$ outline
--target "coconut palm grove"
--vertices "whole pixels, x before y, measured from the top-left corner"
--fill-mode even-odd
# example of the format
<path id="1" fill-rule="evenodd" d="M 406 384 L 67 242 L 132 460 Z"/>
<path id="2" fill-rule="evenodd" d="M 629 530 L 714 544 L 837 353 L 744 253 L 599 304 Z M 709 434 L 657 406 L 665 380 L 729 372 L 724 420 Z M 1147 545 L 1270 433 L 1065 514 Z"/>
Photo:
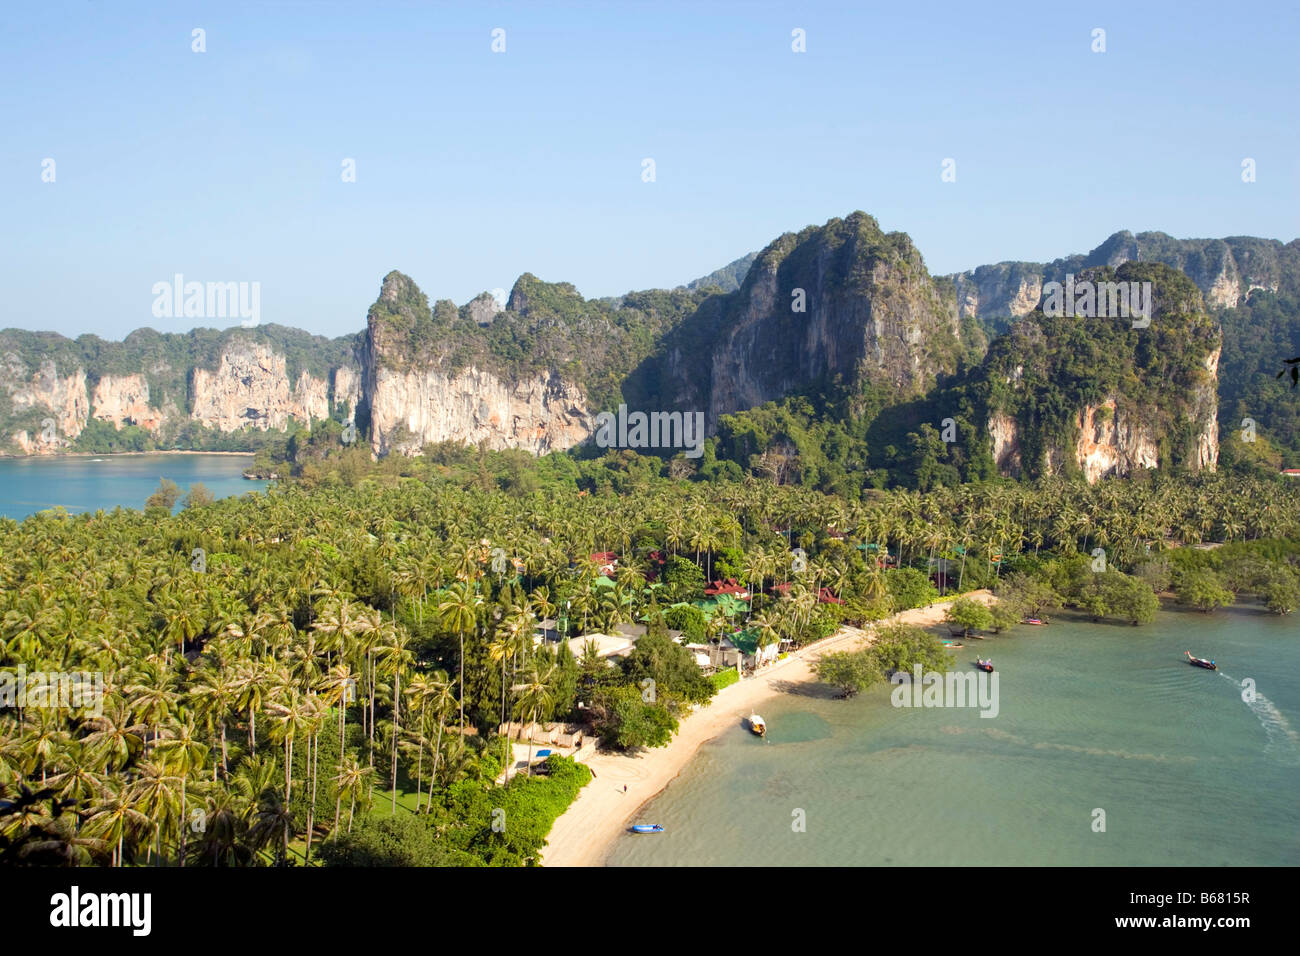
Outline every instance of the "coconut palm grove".
<path id="1" fill-rule="evenodd" d="M 947 611 L 953 632 L 1011 632 L 1024 617 L 1060 609 L 1138 627 L 1154 618 L 1161 596 L 1208 613 L 1241 597 L 1288 615 L 1300 604 L 1300 505 L 1282 477 L 1257 474 L 1149 475 L 1094 484 L 1060 478 L 872 491 L 856 500 L 771 480 L 685 477 L 674 462 L 622 449 L 587 458 L 430 446 L 422 457 L 379 459 L 340 440 L 338 423 L 322 423 L 271 457 L 282 478 L 266 493 L 221 499 L 163 483 L 143 508 L 73 515 L 57 510 L 0 524 L 0 664 L 7 672 L 103 674 L 98 707 L 11 706 L 0 713 L 0 864 L 131 866 L 534 865 L 552 823 L 591 777 L 583 763 L 552 753 L 511 774 L 510 725 L 566 721 L 604 747 L 631 751 L 668 745 L 681 719 L 737 677 L 736 667 L 701 668 L 688 644 L 713 656 L 727 639 L 785 653 L 836 631 L 983 587 L 997 594 L 993 607 L 959 599 Z M 826 655 L 817 672 L 845 696 L 867 690 L 890 670 L 947 660 L 939 638 L 919 628 L 893 627 L 868 649 Z M 606 659 L 587 635 L 610 635 L 626 624 L 645 628 L 628 655 Z M 535 638 L 550 629 L 568 641 Z"/>

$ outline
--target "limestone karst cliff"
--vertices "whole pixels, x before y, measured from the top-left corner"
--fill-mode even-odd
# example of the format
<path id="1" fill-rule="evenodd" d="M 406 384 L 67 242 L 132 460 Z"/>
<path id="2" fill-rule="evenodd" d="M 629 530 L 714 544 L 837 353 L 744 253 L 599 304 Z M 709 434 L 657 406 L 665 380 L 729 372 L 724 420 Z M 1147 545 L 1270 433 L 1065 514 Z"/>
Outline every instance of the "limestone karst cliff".
<path id="1" fill-rule="evenodd" d="M 1072 255 L 1048 263 L 1000 262 L 946 277 L 953 283 L 961 315 L 993 321 L 1025 315 L 1039 304 L 1044 282 L 1063 281 L 1067 273 L 1077 274 L 1085 269 L 1108 266 L 1115 268 L 1127 262 L 1159 262 L 1183 272 L 1197 285 L 1209 309 L 1237 307 L 1253 290 L 1300 289 L 1300 239 L 1288 243 L 1251 237 L 1179 240 L 1159 231 L 1135 234 L 1125 230 L 1115 233 L 1089 253 Z"/>
<path id="2" fill-rule="evenodd" d="M 726 414 L 753 407 L 816 383 L 837 383 L 852 389 L 869 384 L 900 398 L 919 394 L 934 385 L 938 376 L 955 370 L 961 348 L 956 309 L 927 273 L 922 257 L 904 233 L 883 233 L 874 218 L 860 212 L 781 237 L 758 254 L 738 291 L 711 300 L 667 336 L 662 350 L 642 372 L 646 399 L 659 407 L 704 411 L 710 429 Z"/>
<path id="3" fill-rule="evenodd" d="M 12 454 L 51 454 L 69 450 L 90 425 L 140 430 L 164 447 L 194 447 L 177 441 L 191 424 L 216 434 L 284 429 L 294 420 L 303 423 L 329 416 L 332 393 L 356 406 L 358 374 L 348 363 L 331 368 L 317 356 L 307 356 L 318 369 L 304 367 L 304 348 L 316 338 L 293 330 L 252 332 L 238 328 L 221 333 L 210 330 L 165 336 L 143 329 L 120 343 L 104 343 L 89 336 L 72 342 L 61 337 L 8 330 L 0 333 L 0 423 L 5 427 L 0 442 Z M 326 350 L 326 359 L 347 356 L 352 349 L 339 345 Z M 191 429 L 183 440 L 196 441 Z M 290 369 L 291 354 L 297 367 Z"/>
<path id="4" fill-rule="evenodd" d="M 981 374 L 992 459 L 1000 473 L 1014 477 L 1079 473 L 1091 483 L 1108 476 L 1171 465 L 1194 470 L 1214 470 L 1218 457 L 1218 365 L 1222 347 L 1220 326 L 1205 313 L 1204 299 L 1189 278 L 1162 264 L 1129 264 L 1117 270 L 1085 270 L 1082 275 L 1153 282 L 1155 305 L 1150 327 L 1134 329 L 1131 322 L 1105 318 L 1049 318 L 1039 310 L 1031 311 L 992 346 Z"/>
<path id="5" fill-rule="evenodd" d="M 192 419 L 223 432 L 231 432 L 247 426 L 261 430 L 286 428 L 291 418 L 307 424 L 314 418 L 323 419 L 329 416 L 327 383 L 301 370 L 296 381 L 291 383 L 286 368 L 286 359 L 266 345 L 234 340 L 222 354 L 216 370 L 194 369 L 191 380 Z"/>
<path id="6" fill-rule="evenodd" d="M 590 436 L 595 417 L 587 411 L 588 399 L 581 385 L 551 369 L 488 368 L 465 359 L 455 346 L 454 329 L 442 324 L 412 279 L 395 271 L 386 276 L 376 303 L 370 309 L 361 353 L 359 419 L 376 454 L 416 453 L 426 444 L 453 440 L 496 449 L 521 448 L 537 454 L 570 448 Z M 487 307 L 485 297 L 479 296 L 469 304 L 465 321 L 482 326 Z M 525 312 L 524 293 L 518 286 L 512 298 L 512 312 Z"/>

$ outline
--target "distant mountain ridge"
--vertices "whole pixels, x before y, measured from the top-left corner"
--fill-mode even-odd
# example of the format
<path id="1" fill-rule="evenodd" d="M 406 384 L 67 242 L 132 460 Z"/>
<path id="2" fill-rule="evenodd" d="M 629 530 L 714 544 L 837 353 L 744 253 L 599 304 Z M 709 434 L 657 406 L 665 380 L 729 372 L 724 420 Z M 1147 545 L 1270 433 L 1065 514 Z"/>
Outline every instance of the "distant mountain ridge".
<path id="1" fill-rule="evenodd" d="M 952 283 L 961 315 L 975 317 L 997 329 L 1006 326 L 1004 320 L 1025 315 L 1040 302 L 1044 282 L 1063 281 L 1066 274 L 1103 266 L 1115 268 L 1127 262 L 1159 262 L 1183 272 L 1196 283 L 1210 309 L 1236 308 L 1252 291 L 1263 290 L 1293 295 L 1300 293 L 1300 238 L 1285 244 L 1278 240 L 1236 236 L 1222 239 L 1176 239 L 1162 232 L 1132 233 L 1126 230 L 1115 233 L 1087 254 L 1075 254 L 1044 263 L 1006 261 L 943 277 Z"/>
<path id="2" fill-rule="evenodd" d="M 1293 299 L 1300 291 L 1300 243 L 1232 236 L 1222 240 L 1178 240 L 1161 233 L 1116 233 L 1091 252 L 1044 263 L 1002 262 L 949 276 L 932 276 L 906 233 L 884 233 L 872 216 L 859 212 L 776 238 L 770 245 L 674 290 L 652 290 L 588 301 L 570 284 L 520 275 L 504 308 L 485 293 L 462 305 L 428 298 L 409 277 L 395 271 L 385 277 L 362 333 L 330 339 L 276 326 L 167 335 L 140 329 L 119 343 L 14 330 L 0 331 L 0 439 L 14 455 L 147 447 L 252 448 L 265 436 L 321 419 L 355 420 L 377 454 L 416 452 L 428 442 L 457 441 L 542 453 L 581 444 L 592 436 L 595 414 L 624 402 L 635 408 L 705 411 L 711 433 L 728 416 L 814 389 L 846 398 L 842 416 L 876 415 L 885 407 L 937 398 L 985 363 L 990 344 L 1040 308 L 1043 283 L 1089 272 L 1156 263 L 1184 273 L 1200 293 L 1176 314 L 1192 317 L 1209 310 L 1236 324 L 1224 348 L 1231 350 L 1249 299 L 1280 303 L 1266 312 L 1284 342 Z M 1127 439 L 1090 424 L 1093 408 L 1127 406 L 1122 387 L 1061 411 L 1117 447 L 1087 453 L 1089 478 L 1172 459 L 1214 467 L 1218 441 L 1209 433 L 1214 389 L 1188 381 L 1200 397 L 1190 405 L 1171 406 L 1167 427 L 1181 431 L 1177 446 L 1200 451 L 1159 454 L 1160 435 L 1145 434 L 1136 453 L 1118 447 Z M 1036 443 L 1028 418 L 1012 440 L 1003 409 L 1000 417 L 970 426 L 990 433 L 998 469 L 1009 474 L 1022 469 L 1012 445 Z M 1219 346 L 1208 339 L 1185 354 L 1214 378 Z M 1243 357 L 1233 350 L 1233 375 L 1257 374 L 1259 350 Z M 1043 453 L 1069 470 L 1059 429 Z M 993 355 L 1011 375 L 1018 366 L 1008 340 Z M 1066 328 L 1036 320 L 1041 336 L 1068 335 Z M 1135 355 L 1138 379 L 1157 371 L 1148 359 Z M 1127 336 L 1113 343 L 1120 350 L 1142 347 Z M 1004 398 L 1023 411 L 1033 405 L 1009 393 Z"/>

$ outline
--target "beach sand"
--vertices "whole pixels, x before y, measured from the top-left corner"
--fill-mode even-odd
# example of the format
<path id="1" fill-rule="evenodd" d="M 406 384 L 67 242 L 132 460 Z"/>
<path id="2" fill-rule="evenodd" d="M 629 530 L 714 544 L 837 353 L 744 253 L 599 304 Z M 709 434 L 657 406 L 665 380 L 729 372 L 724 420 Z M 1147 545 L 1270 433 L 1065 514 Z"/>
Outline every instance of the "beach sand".
<path id="1" fill-rule="evenodd" d="M 583 760 L 596 775 L 554 824 L 542 854 L 545 866 L 600 866 L 614 841 L 623 834 L 640 807 L 667 787 L 677 777 L 703 743 L 728 730 L 744 728 L 743 720 L 769 700 L 790 694 L 792 686 L 815 681 L 811 664 L 825 652 L 852 649 L 869 640 L 869 631 L 845 627 L 829 637 L 808 646 L 763 669 L 760 674 L 724 688 L 711 702 L 682 720 L 678 733 L 667 747 L 640 751 L 634 755 L 598 751 Z M 929 606 L 901 612 L 884 623 L 903 623 L 926 627 L 941 624 L 949 599 Z M 987 604 L 993 600 L 990 591 L 982 590 L 967 594 Z"/>

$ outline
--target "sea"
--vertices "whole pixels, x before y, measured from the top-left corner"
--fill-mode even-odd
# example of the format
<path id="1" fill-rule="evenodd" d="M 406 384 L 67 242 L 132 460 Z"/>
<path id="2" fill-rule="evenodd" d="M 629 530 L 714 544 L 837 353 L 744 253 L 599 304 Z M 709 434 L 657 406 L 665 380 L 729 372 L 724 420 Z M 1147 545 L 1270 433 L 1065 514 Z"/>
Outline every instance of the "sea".
<path id="1" fill-rule="evenodd" d="M 621 836 L 606 859 L 608 865 L 916 866 L 923 865 L 1300 866 L 1300 618 L 1274 616 L 1260 606 L 1242 605 L 1208 614 L 1167 608 L 1153 624 L 1137 627 L 1061 619 L 1042 627 L 1027 626 L 956 649 L 954 669 L 970 669 L 977 656 L 991 657 L 999 678 L 997 716 L 981 718 L 979 709 L 895 707 L 887 684 L 844 701 L 819 684 L 763 705 L 767 739 L 751 736 L 738 713 L 735 726 L 705 746 L 669 788 L 641 809 L 635 822 L 662 824 L 664 834 Z M 1216 661 L 1218 671 L 1193 668 L 1182 656 L 1187 651 Z"/>
<path id="2" fill-rule="evenodd" d="M 0 458 L 0 515 L 18 520 L 42 510 L 63 506 L 70 513 L 93 512 L 99 509 L 110 510 L 118 506 L 141 509 L 164 476 L 177 483 L 184 494 L 192 484 L 201 483 L 218 498 L 263 489 L 269 482 L 242 478 L 242 472 L 252 464 L 253 455 L 159 454 L 155 455 L 116 455 L 25 458 Z"/>

